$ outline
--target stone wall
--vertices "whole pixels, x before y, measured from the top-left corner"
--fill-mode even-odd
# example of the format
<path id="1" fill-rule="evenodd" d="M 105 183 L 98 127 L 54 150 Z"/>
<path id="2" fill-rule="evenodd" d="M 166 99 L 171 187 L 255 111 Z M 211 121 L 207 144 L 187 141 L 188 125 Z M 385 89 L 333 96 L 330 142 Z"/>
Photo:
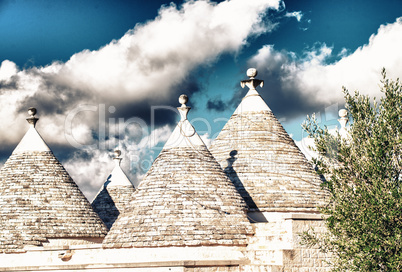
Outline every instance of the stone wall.
<path id="1" fill-rule="evenodd" d="M 86 245 L 64 246 L 56 246 L 52 248 L 34 247 L 25 248 L 26 252 L 21 254 L 0 254 L 0 271 L 109 271 L 164 271 L 182 271 L 201 272 L 205 271 L 228 272 L 241 271 L 238 266 L 248 262 L 243 253 L 241 247 L 216 246 L 212 247 L 169 247 L 104 249 L 101 244 Z"/>
<path id="2" fill-rule="evenodd" d="M 311 248 L 300 245 L 300 233 L 307 230 L 312 227 L 318 232 L 325 232 L 324 222 L 322 220 L 312 219 L 294 218 L 291 217 L 280 220 L 263 223 L 256 223 L 252 225 L 255 231 L 255 236 L 251 237 L 247 249 L 245 253 L 251 263 L 242 267 L 242 271 L 269 272 L 300 272 L 309 271 L 326 272 L 331 270 L 327 262 L 331 256 L 322 253 L 316 248 Z"/>
<path id="3" fill-rule="evenodd" d="M 320 220 L 292 220 L 292 233 L 294 244 L 293 250 L 284 250 L 284 257 L 283 259 L 284 271 L 313 271 L 322 272 L 331 271 L 328 262 L 331 255 L 322 253 L 318 248 L 310 248 L 306 246 L 300 246 L 300 238 L 299 234 L 304 231 L 306 231 L 311 227 L 313 227 L 315 232 L 322 233 L 326 231 L 324 221 Z"/>
<path id="4" fill-rule="evenodd" d="M 86 271 L 163 271 L 202 272 L 238 272 L 242 271 L 259 272 L 327 272 L 331 269 L 326 262 L 330 256 L 323 254 L 316 248 L 309 248 L 300 244 L 300 233 L 312 227 L 319 232 L 325 232 L 324 224 L 319 214 L 264 214 L 268 222 L 251 224 L 256 234 L 249 238 L 247 247 L 216 246 L 206 247 L 170 247 L 103 249 L 101 244 L 69 245 L 55 241 L 50 243 L 44 247 L 25 247 L 26 253 L 18 254 L 0 254 L 0 271 L 59 271 L 63 270 Z"/>
<path id="5" fill-rule="evenodd" d="M 187 268 L 183 271 L 188 272 L 237 272 L 244 271 L 240 269 L 239 266 L 219 266 L 217 267 L 199 267 Z"/>

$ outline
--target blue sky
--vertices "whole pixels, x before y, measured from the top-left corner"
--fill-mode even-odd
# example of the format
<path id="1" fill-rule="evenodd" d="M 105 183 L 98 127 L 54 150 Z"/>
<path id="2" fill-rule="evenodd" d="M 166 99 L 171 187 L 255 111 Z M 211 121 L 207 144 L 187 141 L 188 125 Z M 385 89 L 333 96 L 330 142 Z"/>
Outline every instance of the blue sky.
<path id="1" fill-rule="evenodd" d="M 0 94 L 1 134 L 0 161 L 6 160 L 26 130 L 26 109 L 31 106 L 38 107 L 38 130 L 87 196 L 91 198 L 108 174 L 103 172 L 113 167 L 109 152 L 118 145 L 126 155 L 123 165 L 134 183 L 138 183 L 174 127 L 177 117 L 171 108 L 179 106 L 177 99 L 182 92 L 188 94 L 192 108 L 189 117 L 206 142 L 214 138 L 231 115 L 247 90 L 241 89 L 239 81 L 245 79 L 246 68 L 255 67 L 259 70 L 258 78 L 265 80 L 265 85 L 259 92 L 289 133 L 298 141 L 304 136 L 300 125 L 307 115 L 316 111 L 324 124 L 337 125 L 337 112 L 342 106 L 342 86 L 374 96 L 381 96 L 378 87 L 381 69 L 385 67 L 390 77 L 395 78 L 402 76 L 402 18 L 402 0 L 378 1 L 334 1 L 330 0 L 280 1 L 269 0 L 193 1 L 100 1 L 0 0 Z"/>

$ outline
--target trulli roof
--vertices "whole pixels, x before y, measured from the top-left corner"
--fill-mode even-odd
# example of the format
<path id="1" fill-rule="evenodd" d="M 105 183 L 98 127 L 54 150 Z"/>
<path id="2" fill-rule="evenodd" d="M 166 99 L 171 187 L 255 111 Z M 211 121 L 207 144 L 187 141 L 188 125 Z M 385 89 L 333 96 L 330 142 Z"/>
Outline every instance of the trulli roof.
<path id="1" fill-rule="evenodd" d="M 260 211 L 265 212 L 276 211 L 293 212 L 297 211 L 304 212 L 317 212 L 317 207 L 326 204 L 326 193 L 320 188 L 321 180 L 305 157 L 285 130 L 255 88 L 263 84 L 262 80 L 254 79 L 257 73 L 255 69 L 250 75 L 250 80 L 242 81 L 242 86 L 247 85 L 250 89 L 220 133 L 211 145 L 210 150 L 243 197 L 249 207 L 249 211 Z"/>
<path id="2" fill-rule="evenodd" d="M 104 240 L 104 247 L 145 247 L 230 245 L 243 246 L 247 245 L 247 236 L 252 235 L 253 231 L 245 213 L 245 203 L 212 155 L 208 150 L 186 117 L 189 107 L 184 106 L 187 101 L 186 97 L 181 96 L 180 102 L 184 105 L 178 108 L 182 118 L 161 152 L 139 185 L 130 204 L 125 213 L 119 217 Z"/>
<path id="3" fill-rule="evenodd" d="M 30 109 L 32 116 L 27 119 L 31 126 L 0 171 L 0 252 L 22 252 L 25 245 L 34 245 L 39 246 L 49 238 L 91 238 L 104 237 L 108 231 L 78 187 L 41 137 L 35 128 L 35 124 L 38 119 L 33 116 L 37 110 Z"/>
<path id="4" fill-rule="evenodd" d="M 114 160 L 116 164 L 114 168 L 103 185 L 101 189 L 96 196 L 92 202 L 92 206 L 94 210 L 99 216 L 109 229 L 110 229 L 117 218 L 123 212 L 135 191 L 134 187 L 120 166 L 120 150 L 115 150 L 116 156 Z"/>

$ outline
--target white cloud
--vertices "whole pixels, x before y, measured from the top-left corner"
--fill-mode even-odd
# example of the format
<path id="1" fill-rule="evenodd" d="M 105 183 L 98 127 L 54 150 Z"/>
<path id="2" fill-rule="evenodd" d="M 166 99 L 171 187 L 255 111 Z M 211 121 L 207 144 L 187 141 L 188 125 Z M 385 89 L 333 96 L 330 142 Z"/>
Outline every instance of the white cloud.
<path id="1" fill-rule="evenodd" d="M 123 134 L 123 138 L 119 139 L 117 134 L 104 142 L 97 145 L 83 145 L 80 149 L 80 151 L 75 153 L 73 157 L 62 163 L 89 200 L 91 201 L 106 180 L 115 165 L 112 159 L 114 155 L 112 151 L 116 149 L 121 150 L 123 159 L 121 163 L 121 167 L 135 187 L 137 187 L 143 176 L 151 165 L 154 159 L 152 155 L 155 151 L 159 151 L 158 144 L 166 142 L 172 131 L 168 125 L 155 129 L 148 135 L 137 135 L 133 132 Z M 135 130 L 134 126 L 127 129 L 131 130 Z M 99 148 L 99 145 L 103 145 L 103 148 Z"/>
<path id="2" fill-rule="evenodd" d="M 200 135 L 200 137 L 206 146 L 209 148 L 212 142 L 211 135 L 210 137 L 209 133 L 205 133 L 205 134 Z"/>
<path id="3" fill-rule="evenodd" d="M 106 132 L 113 128 L 101 114 L 101 105 L 107 104 L 126 108 L 130 105 L 160 105 L 178 91 L 174 87 L 187 78 L 190 72 L 198 66 L 212 63 L 223 53 L 237 53 L 247 42 L 247 38 L 272 30 L 273 24 L 261 21 L 263 16 L 269 9 L 278 9 L 280 0 L 256 0 L 250 1 L 238 0 L 224 1 L 218 4 L 211 1 L 187 1 L 179 8 L 172 4 L 161 8 L 157 17 L 152 21 L 138 25 L 118 40 L 113 41 L 98 50 L 93 51 L 85 50 L 74 55 L 65 63 L 56 62 L 44 67 L 36 67 L 26 70 L 19 70 L 13 61 L 4 60 L 0 67 L 0 114 L 2 118 L 0 142 L 14 147 L 28 127 L 25 123 L 26 113 L 21 113 L 21 108 L 39 105 L 38 116 L 41 120 L 38 124 L 38 129 L 51 147 L 55 144 L 59 146 L 71 146 L 67 140 L 69 133 L 77 143 L 86 145 L 95 144 L 93 150 L 88 147 L 85 151 L 90 159 L 83 159 L 79 152 L 66 165 L 79 184 L 89 193 L 94 187 L 93 183 L 103 179 L 104 162 L 99 162 L 99 158 L 103 158 L 102 152 L 95 149 L 99 144 L 93 134 L 97 134 L 104 127 Z M 68 123 L 73 125 L 66 130 L 66 117 L 72 112 L 85 105 L 91 109 L 78 113 Z M 163 138 L 159 130 L 154 130 L 150 135 Z"/>
<path id="4" fill-rule="evenodd" d="M 237 52 L 245 43 L 248 36 L 261 34 L 267 29 L 259 27 L 262 15 L 269 7 L 274 8 L 278 7 L 278 1 L 268 1 L 264 0 L 252 1 L 233 0 L 215 4 L 205 1 L 191 1 L 184 3 L 181 9 L 172 4 L 161 9 L 156 19 L 143 25 L 139 25 L 129 31 L 119 41 L 114 41 L 97 51 L 83 51 L 71 57 L 69 61 L 56 70 L 60 80 L 69 82 L 70 86 L 77 88 L 84 88 L 102 98 L 110 100 L 117 104 L 130 100 L 152 99 L 162 101 L 170 94 L 171 87 L 182 81 L 195 66 L 213 61 L 221 54 L 227 52 Z"/>
<path id="5" fill-rule="evenodd" d="M 57 110 L 53 111 L 54 116 L 63 116 L 79 104 L 83 102 L 96 105 L 103 102 L 107 102 L 117 106 L 140 101 L 150 101 L 154 103 L 160 103 L 166 100 L 172 92 L 172 87 L 181 82 L 195 67 L 215 61 L 222 53 L 234 53 L 241 49 L 250 35 L 259 35 L 270 27 L 261 21 L 262 15 L 269 9 L 279 9 L 279 0 L 257 0 L 251 1 L 233 0 L 222 2 L 218 4 L 207 1 L 187 1 L 180 9 L 173 5 L 162 7 L 155 20 L 137 26 L 122 37 L 95 51 L 85 50 L 72 56 L 66 63 L 56 62 L 48 66 L 19 71 L 14 63 L 7 60 L 2 63 L 0 70 L 0 81 L 10 81 L 12 77 L 18 79 L 16 88 L 9 90 L 18 95 L 6 95 L 0 92 L 0 113 L 4 119 L 14 120 L 26 117 L 17 114 L 19 102 L 32 98 L 49 106 L 56 104 Z M 10 138 L 7 133 L 3 133 L 0 138 Z M 11 124 L 7 124 L 7 131 L 11 131 Z M 64 125 L 57 122 L 58 127 Z M 94 124 L 88 124 L 92 129 Z"/>
<path id="6" fill-rule="evenodd" d="M 342 102 L 343 100 L 342 85 L 351 91 L 357 90 L 361 93 L 379 97 L 381 94 L 378 87 L 380 82 L 382 67 L 386 68 L 389 78 L 396 78 L 402 75 L 402 30 L 402 16 L 393 23 L 380 26 L 377 33 L 371 36 L 368 43 L 360 47 L 352 53 L 348 55 L 346 49 L 342 50 L 342 57 L 339 61 L 329 64 L 326 63 L 329 57 L 332 56 L 332 49 L 324 44 L 311 50 L 306 52 L 304 56 L 297 56 L 293 52 L 276 51 L 271 44 L 261 48 L 258 52 L 250 61 L 250 66 L 255 66 L 262 73 L 266 75 L 274 73 L 280 74 L 280 79 L 282 91 L 302 95 L 312 104 L 327 105 L 331 103 Z"/>
<path id="7" fill-rule="evenodd" d="M 4 81 L 8 82 L 11 80 L 12 76 L 16 75 L 18 71 L 17 65 L 14 63 L 8 60 L 6 60 L 2 62 L 0 68 L 0 81 Z"/>
<path id="8" fill-rule="evenodd" d="M 299 22 L 300 22 L 303 16 L 303 13 L 300 11 L 294 11 L 292 12 L 286 12 L 285 17 L 291 17 L 289 18 L 293 17 Z"/>

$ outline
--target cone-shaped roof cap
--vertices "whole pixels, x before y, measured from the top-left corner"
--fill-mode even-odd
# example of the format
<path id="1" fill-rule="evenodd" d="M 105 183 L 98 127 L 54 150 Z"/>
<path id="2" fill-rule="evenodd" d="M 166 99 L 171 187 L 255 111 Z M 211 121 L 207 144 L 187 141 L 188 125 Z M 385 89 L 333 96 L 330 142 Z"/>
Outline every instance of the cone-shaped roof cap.
<path id="1" fill-rule="evenodd" d="M 134 187 L 120 166 L 121 159 L 121 150 L 115 150 L 115 166 L 111 173 L 108 177 L 106 181 L 92 202 L 92 205 L 95 211 L 106 225 L 110 229 L 113 224 L 119 215 L 123 212 L 133 195 L 135 191 Z"/>
<path id="2" fill-rule="evenodd" d="M 245 246 L 247 242 L 247 236 L 253 233 L 251 226 L 245 214 L 245 203 L 219 165 L 203 143 L 194 129 L 187 119 L 187 113 L 190 107 L 185 106 L 184 97 L 180 101 L 183 105 L 179 110 L 182 114 L 181 119 L 165 146 L 139 185 L 129 206 L 124 214 L 119 217 L 104 240 L 104 247 L 153 247 L 174 246 L 231 245 Z"/>
<path id="3" fill-rule="evenodd" d="M 14 252 L 23 251 L 24 245 L 41 245 L 49 238 L 93 238 L 105 236 L 107 229 L 95 212 L 85 197 L 35 129 L 35 124 L 38 119 L 34 117 L 36 110 L 32 108 L 28 112 L 32 115 L 27 119 L 31 126 L 19 144 L 15 149 L 0 171 L 0 252 Z"/>
<path id="4" fill-rule="evenodd" d="M 247 86 L 251 88 L 211 146 L 210 150 L 239 191 L 249 207 L 249 211 L 287 211 L 316 212 L 318 206 L 325 204 L 325 194 L 320 187 L 321 180 L 307 160 L 284 129 L 270 109 L 256 90 L 256 86 L 262 86 L 263 80 L 254 79 L 258 72 L 252 68 L 248 70 L 249 79 L 241 82 L 242 87 Z"/>

